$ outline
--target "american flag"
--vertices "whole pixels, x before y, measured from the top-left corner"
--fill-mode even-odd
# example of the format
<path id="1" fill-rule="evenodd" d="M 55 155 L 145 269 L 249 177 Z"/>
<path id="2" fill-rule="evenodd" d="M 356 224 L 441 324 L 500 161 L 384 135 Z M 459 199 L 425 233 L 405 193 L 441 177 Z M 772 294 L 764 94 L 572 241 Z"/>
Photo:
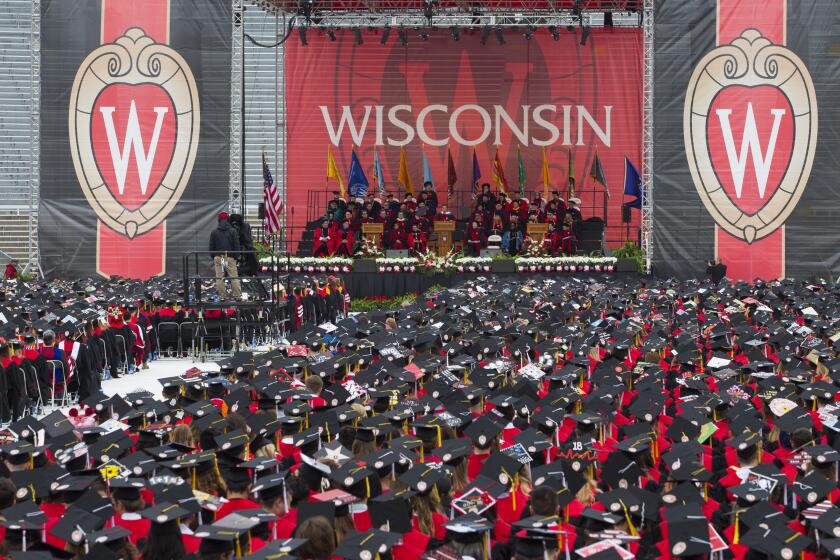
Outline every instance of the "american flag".
<path id="1" fill-rule="evenodd" d="M 283 211 L 283 205 L 281 201 L 279 193 L 275 185 L 265 157 L 265 153 L 263 153 L 262 159 L 264 183 L 264 204 L 265 208 L 264 217 L 264 227 L 267 235 L 272 235 L 280 232 L 280 216 Z"/>

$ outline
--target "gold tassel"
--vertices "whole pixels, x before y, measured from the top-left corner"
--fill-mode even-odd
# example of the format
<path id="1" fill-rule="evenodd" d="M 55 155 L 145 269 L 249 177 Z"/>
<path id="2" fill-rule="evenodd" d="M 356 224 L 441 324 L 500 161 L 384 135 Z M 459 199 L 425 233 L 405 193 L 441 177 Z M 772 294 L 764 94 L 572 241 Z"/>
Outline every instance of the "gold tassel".
<path id="1" fill-rule="evenodd" d="M 442 431 L 440 425 L 435 424 L 435 426 L 437 434 L 437 446 L 439 449 L 442 445 Z"/>
<path id="2" fill-rule="evenodd" d="M 628 527 L 631 536 L 638 536 L 638 532 L 635 527 L 630 517 L 629 512 L 626 506 L 623 501 L 619 501 L 623 509 L 625 518 L 628 525 Z"/>
<path id="3" fill-rule="evenodd" d="M 739 544 L 739 518 L 740 512 L 736 510 L 735 516 L 734 531 L 733 540 L 733 544 Z"/>

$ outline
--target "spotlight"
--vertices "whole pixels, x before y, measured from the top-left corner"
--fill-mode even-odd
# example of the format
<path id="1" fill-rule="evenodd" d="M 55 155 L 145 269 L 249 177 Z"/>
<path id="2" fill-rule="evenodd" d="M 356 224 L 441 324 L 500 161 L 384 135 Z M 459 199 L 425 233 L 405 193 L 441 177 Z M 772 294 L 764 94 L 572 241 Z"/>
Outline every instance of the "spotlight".
<path id="1" fill-rule="evenodd" d="M 533 38 L 534 28 L 529 26 L 525 31 L 522 36 L 528 41 L 529 41 Z"/>
<path id="2" fill-rule="evenodd" d="M 406 46 L 408 41 L 407 40 L 407 35 L 404 28 L 400 26 L 397 31 L 399 40 L 402 45 L 402 46 Z"/>
<path id="3" fill-rule="evenodd" d="M 556 26 L 549 26 L 548 29 L 554 41 L 558 41 L 560 39 L 560 35 L 559 31 Z"/>
<path id="4" fill-rule="evenodd" d="M 329 39 L 332 42 L 336 41 L 336 35 L 334 30 L 330 29 L 327 32 Z"/>
<path id="5" fill-rule="evenodd" d="M 387 42 L 391 31 L 391 27 L 389 26 L 385 26 L 382 33 L 380 40 L 380 45 L 385 45 Z"/>
<path id="6" fill-rule="evenodd" d="M 482 34 L 480 41 L 481 45 L 486 45 L 491 33 L 491 29 L 490 27 L 485 25 L 483 29 Z"/>
<path id="7" fill-rule="evenodd" d="M 580 43 L 581 46 L 585 46 L 590 34 L 590 29 L 588 26 L 584 26 L 582 30 L 582 35 Z"/>
<path id="8" fill-rule="evenodd" d="M 458 41 L 460 40 L 460 31 L 458 27 L 455 25 L 452 29 L 452 36 L 453 40 L 457 42 Z"/>
<path id="9" fill-rule="evenodd" d="M 355 41 L 357 45 L 362 45 L 363 43 L 362 33 L 360 28 L 358 27 L 353 27 L 353 32 L 355 36 Z"/>
<path id="10" fill-rule="evenodd" d="M 428 41 L 429 37 L 428 32 L 424 30 L 420 32 L 420 37 L 422 41 Z"/>
<path id="11" fill-rule="evenodd" d="M 504 38 L 503 32 L 501 28 L 497 27 L 495 30 L 495 34 L 498 41 L 500 45 L 504 45 L 506 42 Z"/>
<path id="12" fill-rule="evenodd" d="M 300 42 L 303 46 L 307 46 L 308 42 L 307 43 L 306 28 L 305 26 L 301 26 L 297 28 L 299 33 Z"/>

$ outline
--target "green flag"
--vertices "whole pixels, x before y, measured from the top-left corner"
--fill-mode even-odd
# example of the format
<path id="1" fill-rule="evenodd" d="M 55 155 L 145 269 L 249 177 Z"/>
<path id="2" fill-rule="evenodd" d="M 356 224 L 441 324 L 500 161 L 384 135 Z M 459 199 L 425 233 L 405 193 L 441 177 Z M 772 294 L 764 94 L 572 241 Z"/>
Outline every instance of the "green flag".
<path id="1" fill-rule="evenodd" d="M 518 146 L 517 150 L 518 172 L 518 176 L 520 188 L 520 195 L 525 197 L 525 189 L 526 175 L 525 166 L 522 157 L 521 150 L 521 146 Z"/>
<path id="2" fill-rule="evenodd" d="M 575 178 L 574 161 L 574 157 L 572 152 L 570 148 L 568 150 L 568 177 L 569 193 L 569 197 L 573 197 L 575 190 Z"/>

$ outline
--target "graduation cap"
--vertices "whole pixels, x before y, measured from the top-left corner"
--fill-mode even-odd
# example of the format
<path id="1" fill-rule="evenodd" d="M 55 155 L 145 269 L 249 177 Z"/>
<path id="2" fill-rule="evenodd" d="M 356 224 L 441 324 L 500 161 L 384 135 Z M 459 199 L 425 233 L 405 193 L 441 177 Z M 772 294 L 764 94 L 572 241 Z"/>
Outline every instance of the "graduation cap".
<path id="1" fill-rule="evenodd" d="M 812 471 L 802 478 L 793 482 L 791 488 L 793 492 L 808 504 L 814 504 L 826 496 L 837 487 L 836 483 L 827 479 L 816 471 Z"/>
<path id="2" fill-rule="evenodd" d="M 478 447 L 485 448 L 502 432 L 502 427 L 493 421 L 486 414 L 476 419 L 468 426 L 464 430 L 464 434 L 472 440 Z"/>
<path id="3" fill-rule="evenodd" d="M 398 477 L 398 480 L 404 483 L 419 494 L 426 494 L 430 492 L 434 486 L 445 474 L 443 470 L 433 464 L 426 464 L 418 463 L 413 466 L 407 471 Z"/>
<path id="4" fill-rule="evenodd" d="M 334 552 L 334 556 L 351 560 L 370 558 L 374 558 L 387 553 L 401 540 L 402 536 L 398 533 L 387 532 L 376 529 L 370 529 L 364 532 L 352 532 L 344 537 Z"/>
<path id="5" fill-rule="evenodd" d="M 681 506 L 676 506 L 665 510 L 664 516 L 668 526 L 668 544 L 671 555 L 677 557 L 703 555 L 711 553 L 711 545 L 709 537 L 709 524 L 697 503 Z"/>
<path id="6" fill-rule="evenodd" d="M 412 531 L 412 510 L 410 499 L 415 493 L 409 490 L 392 491 L 369 500 L 367 505 L 373 528 L 385 529 L 390 532 L 404 534 Z"/>

